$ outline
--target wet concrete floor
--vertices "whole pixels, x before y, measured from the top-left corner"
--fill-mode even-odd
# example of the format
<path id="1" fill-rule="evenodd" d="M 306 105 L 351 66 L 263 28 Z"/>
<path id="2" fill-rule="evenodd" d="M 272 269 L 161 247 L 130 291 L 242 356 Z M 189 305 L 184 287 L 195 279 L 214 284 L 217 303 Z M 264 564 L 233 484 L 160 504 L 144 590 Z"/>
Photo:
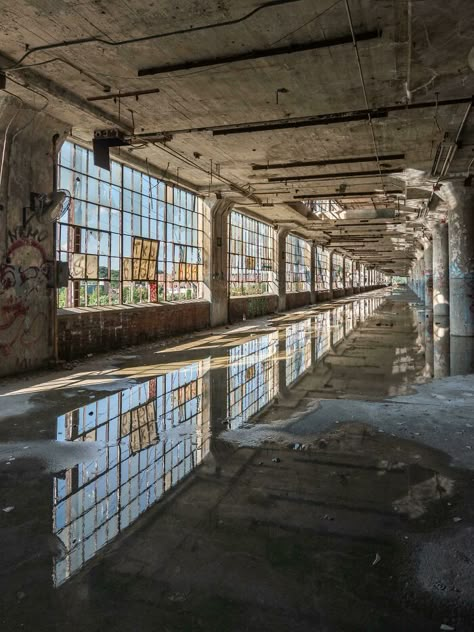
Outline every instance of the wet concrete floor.
<path id="1" fill-rule="evenodd" d="M 0 387 L 0 630 L 5 631 L 107 630 L 128 631 L 287 631 L 470 630 L 474 629 L 474 380 L 469 342 L 449 341 L 448 324 L 433 321 L 410 291 L 402 289 L 378 291 L 260 320 L 96 358 L 51 371 L 4 381 Z"/>

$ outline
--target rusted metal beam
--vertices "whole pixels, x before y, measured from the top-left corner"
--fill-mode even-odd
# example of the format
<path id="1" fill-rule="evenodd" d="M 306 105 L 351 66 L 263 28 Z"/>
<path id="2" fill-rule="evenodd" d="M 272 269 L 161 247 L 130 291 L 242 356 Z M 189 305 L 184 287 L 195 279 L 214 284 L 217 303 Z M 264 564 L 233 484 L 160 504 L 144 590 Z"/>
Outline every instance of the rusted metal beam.
<path id="1" fill-rule="evenodd" d="M 325 48 L 333 47 L 353 43 L 351 34 L 343 36 L 299 44 L 296 44 L 273 48 L 260 49 L 231 55 L 226 55 L 183 62 L 139 69 L 138 76 L 145 76 L 162 74 L 226 64 L 227 65 L 244 61 L 250 61 L 258 59 L 300 53 Z M 359 42 L 380 38 L 382 32 L 375 30 L 360 33 L 357 36 Z"/>

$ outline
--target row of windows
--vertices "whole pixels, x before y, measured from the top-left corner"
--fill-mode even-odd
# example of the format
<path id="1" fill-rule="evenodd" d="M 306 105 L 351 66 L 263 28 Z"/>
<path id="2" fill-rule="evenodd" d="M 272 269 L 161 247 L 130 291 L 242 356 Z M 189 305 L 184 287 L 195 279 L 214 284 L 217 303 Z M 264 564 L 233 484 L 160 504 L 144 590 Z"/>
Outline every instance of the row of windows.
<path id="1" fill-rule="evenodd" d="M 203 236 L 210 218 L 209 210 L 200 197 L 175 186 L 171 186 L 144 172 L 127 166 L 117 161 L 111 161 L 110 171 L 95 167 L 91 150 L 67 141 L 61 149 L 59 160 L 59 187 L 71 192 L 71 203 L 67 212 L 57 224 L 57 260 L 68 264 L 69 278 L 67 286 L 58 291 L 58 307 L 77 307 L 196 299 L 203 297 Z M 229 217 L 229 296 L 276 294 L 278 259 L 275 230 L 273 226 L 233 210 Z M 311 248 L 310 243 L 290 233 L 285 241 L 286 292 L 310 291 L 311 286 Z M 317 246 L 315 256 L 315 290 L 330 289 L 330 253 L 324 247 Z M 344 287 L 342 255 L 334 254 L 332 271 L 334 288 Z M 348 267 L 346 282 L 350 283 Z"/>

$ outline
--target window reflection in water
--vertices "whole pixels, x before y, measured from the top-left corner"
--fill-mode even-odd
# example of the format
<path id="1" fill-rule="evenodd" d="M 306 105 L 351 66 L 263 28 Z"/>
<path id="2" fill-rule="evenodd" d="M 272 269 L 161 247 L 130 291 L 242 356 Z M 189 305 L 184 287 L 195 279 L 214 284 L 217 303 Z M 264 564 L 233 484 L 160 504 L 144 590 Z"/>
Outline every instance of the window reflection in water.
<path id="1" fill-rule="evenodd" d="M 315 320 L 315 329 L 316 333 L 315 342 L 315 355 L 316 359 L 322 358 L 330 349 L 330 315 L 328 311 L 326 311 L 316 315 Z"/>
<path id="2" fill-rule="evenodd" d="M 94 460 L 80 464 L 54 479 L 53 532 L 64 542 L 65 556 L 55 564 L 54 577 L 55 585 L 59 586 L 75 573 L 103 547 L 113 539 L 198 465 L 209 451 L 209 412 L 207 406 L 207 389 L 208 363 L 200 361 L 120 392 L 60 416 L 57 422 L 57 440 L 62 441 L 97 441 L 104 444 L 99 454 Z"/>
<path id="3" fill-rule="evenodd" d="M 344 335 L 344 306 L 340 305 L 331 312 L 332 338 L 332 342 L 333 346 L 339 343 L 343 339 Z"/>
<path id="4" fill-rule="evenodd" d="M 311 364 L 311 319 L 306 319 L 289 326 L 286 331 L 286 383 L 289 387 Z"/>
<path id="5" fill-rule="evenodd" d="M 228 420 L 232 429 L 239 428 L 273 399 L 278 391 L 278 332 L 271 332 L 270 334 L 254 338 L 240 345 L 229 350 L 228 385 L 227 403 L 228 409 Z"/>

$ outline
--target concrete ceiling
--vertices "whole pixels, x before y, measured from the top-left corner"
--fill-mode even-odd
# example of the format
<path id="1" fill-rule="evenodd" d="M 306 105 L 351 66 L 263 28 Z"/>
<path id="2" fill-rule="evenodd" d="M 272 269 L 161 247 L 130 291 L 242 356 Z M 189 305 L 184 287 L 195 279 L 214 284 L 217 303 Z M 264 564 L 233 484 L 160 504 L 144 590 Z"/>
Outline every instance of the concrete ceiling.
<path id="1" fill-rule="evenodd" d="M 474 93 L 474 73 L 467 61 L 474 42 L 474 3 L 470 0 L 342 0 L 192 0 L 151 2 L 142 0 L 18 0 L 3 8 L 0 29 L 0 66 L 7 70 L 7 89 L 38 110 L 47 102 L 47 111 L 72 126 L 75 137 L 90 141 L 94 129 L 119 125 L 131 139 L 132 147 L 120 150 L 121 155 L 148 161 L 170 177 L 202 193 L 231 197 L 239 206 L 276 223 L 292 226 L 297 232 L 388 271 L 406 272 L 423 236 L 426 222 L 447 213 L 439 194 L 446 179 L 465 176 L 474 153 L 474 129 L 469 100 Z M 338 219 L 323 217 L 301 202 L 313 198 L 337 198 L 341 212 Z M 154 93 L 88 101 L 119 93 L 160 89 Z M 438 173 L 457 138 L 456 151 L 446 162 L 446 173 Z M 159 67 L 159 74 L 138 76 L 139 71 Z M 126 40 L 157 35 L 154 39 L 117 44 Z M 69 40 L 59 47 L 33 50 Z M 439 153 L 438 171 L 430 175 Z M 439 103 L 435 106 L 413 107 L 424 103 Z M 82 38 L 101 40 L 70 43 Z"/>

